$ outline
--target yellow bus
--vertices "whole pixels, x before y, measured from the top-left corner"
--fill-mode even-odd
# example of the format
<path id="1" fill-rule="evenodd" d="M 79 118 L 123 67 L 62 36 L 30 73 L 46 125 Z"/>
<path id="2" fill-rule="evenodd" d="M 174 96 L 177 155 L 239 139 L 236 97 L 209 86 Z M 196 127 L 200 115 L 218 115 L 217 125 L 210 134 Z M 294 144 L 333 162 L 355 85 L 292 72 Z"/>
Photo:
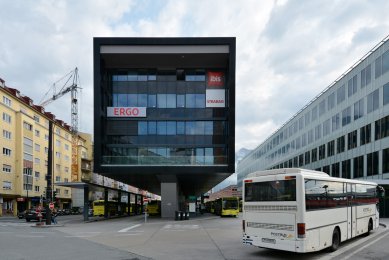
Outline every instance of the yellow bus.
<path id="1" fill-rule="evenodd" d="M 157 200 L 154 200 L 150 201 L 147 205 L 147 213 L 150 215 L 160 215 L 161 213 L 161 209 L 160 211 L 161 205 L 161 201 Z"/>
<path id="2" fill-rule="evenodd" d="M 93 211 L 93 216 L 104 216 L 104 200 L 95 200 L 92 205 Z M 113 216 L 118 214 L 118 202 L 112 201 L 107 201 L 107 210 L 108 216 Z M 125 213 L 126 211 L 127 206 L 124 210 Z"/>
<path id="3" fill-rule="evenodd" d="M 232 216 L 236 217 L 239 213 L 239 198 L 237 197 L 226 197 L 224 198 L 220 198 L 215 201 L 215 213 L 216 215 L 225 216 Z"/>

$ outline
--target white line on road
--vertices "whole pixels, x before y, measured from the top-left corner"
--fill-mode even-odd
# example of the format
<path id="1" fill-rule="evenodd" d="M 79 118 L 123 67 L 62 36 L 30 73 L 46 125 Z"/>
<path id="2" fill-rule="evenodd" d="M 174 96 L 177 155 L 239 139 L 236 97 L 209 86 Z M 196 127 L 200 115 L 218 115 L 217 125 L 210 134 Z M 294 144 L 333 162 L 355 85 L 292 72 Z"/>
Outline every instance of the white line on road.
<path id="1" fill-rule="evenodd" d="M 389 235 L 389 233 L 386 233 L 386 234 L 380 237 L 361 247 L 357 250 L 347 256 L 343 258 L 344 260 L 348 259 L 362 250 L 371 245 L 375 243 L 379 240 L 380 240 Z"/>
<path id="2" fill-rule="evenodd" d="M 138 225 L 134 225 L 130 227 L 119 230 L 118 232 L 122 233 L 126 232 L 130 230 L 138 227 L 142 225 L 140 224 L 136 224 Z"/>

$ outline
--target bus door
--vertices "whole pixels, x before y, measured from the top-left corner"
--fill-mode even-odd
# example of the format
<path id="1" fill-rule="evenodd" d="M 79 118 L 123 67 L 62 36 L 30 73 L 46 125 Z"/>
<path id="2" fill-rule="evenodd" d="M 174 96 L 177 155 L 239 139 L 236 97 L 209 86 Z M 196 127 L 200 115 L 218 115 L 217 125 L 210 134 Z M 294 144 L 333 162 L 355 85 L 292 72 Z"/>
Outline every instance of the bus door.
<path id="1" fill-rule="evenodd" d="M 348 233 L 346 237 L 351 238 L 356 236 L 356 207 L 354 199 L 354 193 L 357 185 L 353 184 L 347 183 L 347 200 L 348 205 L 347 212 L 347 227 Z"/>

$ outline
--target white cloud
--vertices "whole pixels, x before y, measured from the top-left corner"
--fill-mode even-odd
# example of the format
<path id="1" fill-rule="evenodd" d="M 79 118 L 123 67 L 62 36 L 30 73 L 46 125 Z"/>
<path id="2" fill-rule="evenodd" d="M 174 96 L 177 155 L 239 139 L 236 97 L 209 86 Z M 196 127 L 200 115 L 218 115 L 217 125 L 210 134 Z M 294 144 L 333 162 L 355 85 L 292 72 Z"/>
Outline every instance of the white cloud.
<path id="1" fill-rule="evenodd" d="M 258 145 L 376 44 L 388 34 L 389 24 L 387 17 L 389 2 L 384 0 L 372 1 L 332 1 L 320 0 L 300 2 L 295 0 L 283 1 L 204 1 L 121 1 L 1 1 L 0 18 L 2 40 L 0 42 L 0 75 L 9 87 L 15 87 L 38 103 L 52 83 L 77 66 L 79 70 L 82 90 L 80 114 L 80 130 L 93 133 L 93 37 L 158 37 L 169 36 L 204 37 L 233 36 L 237 38 L 236 83 L 236 150 L 245 147 L 252 149 Z M 47 109 L 70 124 L 70 96 L 53 102 Z"/>

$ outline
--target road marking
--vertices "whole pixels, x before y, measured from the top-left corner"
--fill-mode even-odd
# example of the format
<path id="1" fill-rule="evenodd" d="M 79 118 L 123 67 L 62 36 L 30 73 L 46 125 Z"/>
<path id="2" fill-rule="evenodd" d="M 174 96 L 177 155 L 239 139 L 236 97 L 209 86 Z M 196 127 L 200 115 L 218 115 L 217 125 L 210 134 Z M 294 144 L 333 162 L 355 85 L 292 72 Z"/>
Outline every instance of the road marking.
<path id="1" fill-rule="evenodd" d="M 199 225 L 189 225 L 173 224 L 168 224 L 164 226 L 163 229 L 168 230 L 173 230 L 177 231 L 182 230 L 192 230 L 199 229 Z"/>
<path id="2" fill-rule="evenodd" d="M 16 237 L 25 238 L 43 238 L 47 236 L 32 235 L 15 235 Z"/>
<path id="3" fill-rule="evenodd" d="M 130 230 L 138 227 L 142 225 L 140 224 L 136 224 L 138 225 L 134 225 L 130 227 L 119 230 L 118 232 L 122 233 L 126 232 Z"/>
<path id="4" fill-rule="evenodd" d="M 357 237 L 352 239 L 356 239 L 356 240 L 345 247 L 342 247 L 337 250 L 337 251 L 330 253 L 323 257 L 319 258 L 321 260 L 328 260 L 335 259 L 342 254 L 347 252 L 355 247 L 357 247 L 361 244 L 365 243 L 367 239 L 368 240 L 374 238 L 379 235 L 386 231 L 384 229 L 383 231 L 377 230 L 377 232 L 375 232 L 368 236 L 364 238 L 362 237 Z"/>
<path id="5" fill-rule="evenodd" d="M 379 237 L 367 244 L 361 247 L 352 253 L 347 256 L 343 258 L 344 260 L 348 259 L 356 254 L 367 247 L 375 243 L 379 240 L 384 238 L 385 237 L 389 235 L 389 233 L 387 233 L 384 235 Z"/>

